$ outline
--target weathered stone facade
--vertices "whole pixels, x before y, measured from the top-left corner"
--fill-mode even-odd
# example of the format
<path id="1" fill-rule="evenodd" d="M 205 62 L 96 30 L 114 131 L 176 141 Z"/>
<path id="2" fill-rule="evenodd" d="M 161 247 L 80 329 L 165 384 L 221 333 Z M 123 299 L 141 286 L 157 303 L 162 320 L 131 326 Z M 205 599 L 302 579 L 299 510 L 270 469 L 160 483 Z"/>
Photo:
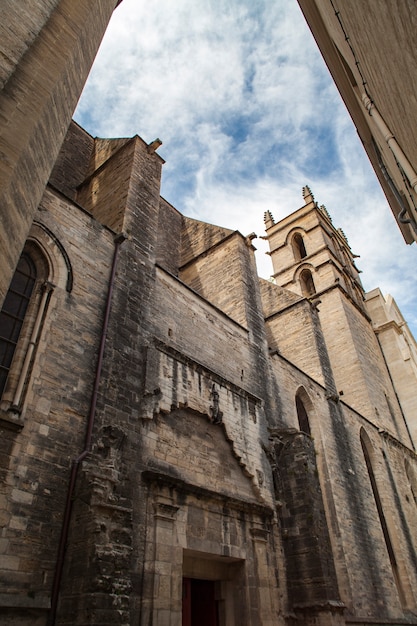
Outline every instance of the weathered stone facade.
<path id="1" fill-rule="evenodd" d="M 5 377 L 0 400 L 0 623 L 7 625 L 231 626 L 417 624 L 417 467 L 412 367 L 408 386 L 404 380 L 404 368 L 373 293 L 364 295 L 347 241 L 306 187 L 303 206 L 279 223 L 265 215 L 275 275 L 274 283 L 258 279 L 251 236 L 187 218 L 159 196 L 163 159 L 140 138 L 97 140 L 72 122 L 59 153 L 69 101 L 64 102 L 55 126 L 44 121 L 37 130 L 51 150 L 31 180 L 16 167 L 3 191 L 18 190 L 4 215 L 15 225 L 2 248 L 2 283 L 7 291 L 0 327 L 4 355 L 13 344 L 13 360 L 1 362 Z M 115 2 L 101 2 L 100 21 L 88 21 L 85 2 L 68 3 L 33 1 L 32 34 L 20 48 L 10 45 L 10 67 L 36 61 L 38 34 L 47 35 L 54 19 L 72 19 L 71 35 L 92 30 L 91 53 Z M 6 333 L 11 318 L 22 321 L 21 332 Z M 31 161 L 34 152 L 23 141 L 17 148 Z M 19 77 L 5 66 L 5 86 Z M 37 192 L 25 210 L 29 181 Z M 406 334 L 410 355 L 417 352 L 413 337 Z M 25 263 L 12 275 L 21 252 Z M 81 87 L 69 78 L 73 96 Z M 21 315 L 17 295 L 27 310 Z"/>
<path id="2" fill-rule="evenodd" d="M 417 347 L 416 342 L 409 329 L 407 324 L 393 298 L 387 295 L 386 300 L 378 288 L 366 294 L 366 308 L 372 320 L 372 324 L 386 361 L 395 386 L 395 391 L 400 401 L 402 409 L 405 415 L 410 417 L 407 423 L 413 442 L 417 441 L 417 420 L 410 418 L 417 413 L 417 398 L 413 392 L 417 379 Z"/>
<path id="3" fill-rule="evenodd" d="M 213 624 L 264 626 L 268 624 L 416 623 L 416 458 L 404 418 L 412 421 L 412 411 L 400 408 L 378 343 L 362 339 L 375 337 L 347 242 L 306 189 L 303 207 L 278 224 L 267 214 L 267 232 L 276 275 L 275 283 L 257 279 L 252 240 L 236 232 L 186 218 L 159 196 L 162 159 L 138 137 L 127 140 L 95 140 L 73 123 L 30 230 L 27 251 L 42 274 L 42 285 L 37 282 L 2 398 L 2 549 L 0 613 L 5 624 L 196 624 L 202 621 L 200 585 L 212 585 Z M 302 270 L 309 267 L 315 292 L 303 296 Z M 37 308 L 43 309 L 37 332 L 32 332 Z"/>

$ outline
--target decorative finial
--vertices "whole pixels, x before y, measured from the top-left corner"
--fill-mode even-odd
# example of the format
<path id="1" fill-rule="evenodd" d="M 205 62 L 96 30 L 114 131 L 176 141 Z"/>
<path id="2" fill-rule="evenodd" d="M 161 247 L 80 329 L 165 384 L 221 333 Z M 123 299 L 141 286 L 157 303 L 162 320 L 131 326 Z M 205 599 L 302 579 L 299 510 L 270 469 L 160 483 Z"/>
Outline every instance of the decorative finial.
<path id="1" fill-rule="evenodd" d="M 268 209 L 264 214 L 264 221 L 266 229 L 267 229 L 274 225 L 275 223 L 274 219 L 271 212 Z"/>
<path id="2" fill-rule="evenodd" d="M 332 222 L 333 224 L 332 219 L 325 205 L 322 205 L 319 207 L 322 213 L 327 217 L 331 224 Z"/>
<path id="3" fill-rule="evenodd" d="M 340 234 L 343 238 L 348 246 L 350 247 L 349 244 L 347 237 L 343 230 L 340 228 L 337 229 Z"/>
<path id="4" fill-rule="evenodd" d="M 305 202 L 307 204 L 311 202 L 314 202 L 314 197 L 308 185 L 304 186 L 302 191 Z"/>

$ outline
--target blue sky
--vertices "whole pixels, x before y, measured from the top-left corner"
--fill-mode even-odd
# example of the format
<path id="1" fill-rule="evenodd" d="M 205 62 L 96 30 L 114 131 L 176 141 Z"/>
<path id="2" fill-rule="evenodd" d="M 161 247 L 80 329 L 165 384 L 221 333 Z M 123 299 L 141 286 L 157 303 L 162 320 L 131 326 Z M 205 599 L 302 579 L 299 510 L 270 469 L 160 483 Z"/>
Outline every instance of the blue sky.
<path id="1" fill-rule="evenodd" d="M 111 137 L 139 135 L 149 142 L 158 137 L 164 142 L 158 153 L 166 160 L 163 172 L 162 195 L 185 215 L 238 230 L 246 235 L 252 232 L 264 235 L 263 214 L 270 209 L 276 221 L 303 205 L 301 187 L 309 185 L 318 203 L 324 204 L 332 216 L 335 226 L 343 229 L 355 254 L 365 290 L 377 287 L 395 298 L 413 331 L 417 335 L 417 296 L 415 285 L 416 246 L 407 246 L 404 242 L 347 113 L 295 0 L 159 0 L 151 3 L 140 0 L 124 0 L 114 13 L 74 118 L 94 136 Z M 264 240 L 256 239 L 259 275 L 269 277 L 272 271 Z"/>

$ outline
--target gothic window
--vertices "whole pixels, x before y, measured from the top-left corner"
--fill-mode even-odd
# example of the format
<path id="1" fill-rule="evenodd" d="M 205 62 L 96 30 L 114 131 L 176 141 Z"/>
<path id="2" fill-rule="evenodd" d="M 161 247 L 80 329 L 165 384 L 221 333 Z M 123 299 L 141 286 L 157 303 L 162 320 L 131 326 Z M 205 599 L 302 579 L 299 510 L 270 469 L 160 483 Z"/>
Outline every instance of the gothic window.
<path id="1" fill-rule="evenodd" d="M 34 286 L 37 274 L 35 265 L 29 255 L 23 253 L 20 259 L 9 289 L 5 299 L 3 307 L 0 313 L 0 397 L 3 393 L 7 378 L 15 351 Z"/>
<path id="2" fill-rule="evenodd" d="M 300 233 L 296 233 L 293 238 L 292 240 L 292 244 L 294 255 L 296 260 L 300 260 L 306 257 L 308 255 L 307 254 L 303 238 L 301 234 Z"/>
<path id="3" fill-rule="evenodd" d="M 47 281 L 49 270 L 46 260 L 37 245 L 33 242 L 28 242 L 20 258 L 0 313 L 0 397 L 7 405 L 2 408 L 12 408 L 18 410 L 23 396 L 23 392 L 39 337 L 43 318 L 45 313 L 51 290 L 51 286 Z"/>
<path id="4" fill-rule="evenodd" d="M 297 393 L 296 400 L 296 408 L 300 431 L 311 435 L 311 433 L 308 415 L 305 407 L 299 395 Z"/>
<path id="5" fill-rule="evenodd" d="M 406 459 L 405 462 L 405 469 L 409 484 L 410 489 L 414 503 L 417 505 L 417 481 L 416 474 L 413 469 L 408 459 Z"/>
<path id="6" fill-rule="evenodd" d="M 304 269 L 300 275 L 300 280 L 302 292 L 305 297 L 310 297 L 314 295 L 316 291 L 312 275 L 309 269 Z"/>

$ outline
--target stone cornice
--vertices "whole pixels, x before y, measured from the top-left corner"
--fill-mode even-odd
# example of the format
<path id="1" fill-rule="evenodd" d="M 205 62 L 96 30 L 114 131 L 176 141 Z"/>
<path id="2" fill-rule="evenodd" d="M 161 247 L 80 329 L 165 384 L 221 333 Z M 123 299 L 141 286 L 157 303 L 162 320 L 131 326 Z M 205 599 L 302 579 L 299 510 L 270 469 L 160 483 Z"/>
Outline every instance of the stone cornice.
<path id="1" fill-rule="evenodd" d="M 149 470 L 145 470 L 142 474 L 142 480 L 147 483 L 172 488 L 179 492 L 195 496 L 199 498 L 220 502 L 230 508 L 240 511 L 254 513 L 264 517 L 274 518 L 274 510 L 269 506 L 256 501 L 242 499 L 189 483 L 178 477 Z"/>
<path id="2" fill-rule="evenodd" d="M 209 379 L 227 389 L 240 396 L 248 398 L 256 404 L 262 406 L 263 402 L 261 398 L 253 394 L 245 389 L 226 379 L 203 364 L 188 356 L 173 347 L 168 345 L 157 338 L 154 338 L 154 345 L 156 349 L 179 362 L 196 370 L 206 374 Z"/>

